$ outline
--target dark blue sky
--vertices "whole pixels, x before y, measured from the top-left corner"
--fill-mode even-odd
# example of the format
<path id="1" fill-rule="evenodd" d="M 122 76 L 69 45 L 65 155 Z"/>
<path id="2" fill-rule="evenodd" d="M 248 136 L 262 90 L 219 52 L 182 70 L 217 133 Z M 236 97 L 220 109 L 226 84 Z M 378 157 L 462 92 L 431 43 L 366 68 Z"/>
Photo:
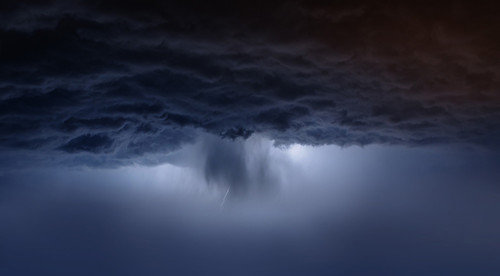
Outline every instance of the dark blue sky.
<path id="1" fill-rule="evenodd" d="M 0 275 L 500 275 L 500 219 L 500 174 L 500 73 L 499 4 L 464 1 L 415 2 L 365 1 L 87 1 L 1 1 L 0 7 Z"/>
<path id="2" fill-rule="evenodd" d="M 267 160 L 266 176 L 272 176 L 274 189 L 261 191 L 262 173 L 248 157 L 245 172 L 237 171 L 247 182 L 224 182 L 234 179 L 234 174 L 215 183 L 205 183 L 206 172 L 199 167 L 200 145 L 189 146 L 177 153 L 183 162 L 149 167 L 141 166 L 123 167 L 119 169 L 41 168 L 7 173 L 1 176 L 0 224 L 0 271 L 6 275 L 256 275 L 496 275 L 499 270 L 500 223 L 498 219 L 500 204 L 498 157 L 489 153 L 436 147 L 416 148 L 377 146 L 340 148 L 336 146 L 311 147 L 295 145 L 287 149 L 273 148 L 269 141 L 256 143 L 256 137 L 244 142 L 221 142 L 233 151 L 244 152 L 248 150 Z M 221 207 L 226 185 L 245 185 L 246 197 L 241 193 L 232 194 Z"/>

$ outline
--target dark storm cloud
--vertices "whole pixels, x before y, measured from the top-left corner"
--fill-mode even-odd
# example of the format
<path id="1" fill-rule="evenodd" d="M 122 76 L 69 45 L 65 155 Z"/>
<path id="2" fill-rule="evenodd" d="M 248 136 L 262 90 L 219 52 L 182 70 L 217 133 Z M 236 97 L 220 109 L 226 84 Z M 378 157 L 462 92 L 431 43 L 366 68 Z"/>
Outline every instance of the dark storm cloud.
<path id="1" fill-rule="evenodd" d="M 262 133 L 280 144 L 298 143 L 313 144 L 365 145 L 374 143 L 416 145 L 439 143 L 463 143 L 496 146 L 500 140 L 500 62 L 497 7 L 460 2 L 388 4 L 367 2 L 279 1 L 240 1 L 236 3 L 181 1 L 3 1 L 0 10 L 0 134 L 0 145 L 7 151 L 21 148 L 52 152 L 62 149 L 68 153 L 86 152 L 107 155 L 112 160 L 129 160 L 152 153 L 167 152 L 193 140 L 197 129 L 233 139 L 249 137 L 254 132 Z"/>
<path id="2" fill-rule="evenodd" d="M 118 128 L 122 126 L 126 120 L 123 118 L 115 118 L 105 117 L 90 119 L 82 119 L 71 117 L 63 122 L 60 129 L 67 131 L 72 131 L 79 128 L 93 129 L 97 129 L 101 128 L 106 129 L 114 129 Z"/>
<path id="3" fill-rule="evenodd" d="M 103 151 L 110 148 L 113 141 L 108 137 L 104 135 L 94 135 L 86 134 L 73 139 L 61 147 L 60 149 L 70 153 L 75 152 L 82 151 L 95 152 L 95 153 Z"/>

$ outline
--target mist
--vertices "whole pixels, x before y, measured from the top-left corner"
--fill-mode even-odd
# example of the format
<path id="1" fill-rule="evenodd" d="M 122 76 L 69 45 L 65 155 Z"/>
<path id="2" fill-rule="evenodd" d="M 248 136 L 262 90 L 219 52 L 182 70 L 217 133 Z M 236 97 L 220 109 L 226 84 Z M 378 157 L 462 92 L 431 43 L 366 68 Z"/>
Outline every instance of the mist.
<path id="1" fill-rule="evenodd" d="M 498 156 L 482 150 L 463 147 L 439 147 L 417 148 L 373 146 L 363 147 L 314 146 L 294 145 L 275 147 L 272 140 L 256 135 L 246 139 L 222 139 L 208 135 L 172 154 L 169 163 L 157 166 L 136 165 L 114 169 L 100 169 L 88 167 L 60 167 L 4 172 L 1 177 L 0 218 L 2 272 L 9 276 L 14 271 L 51 274 L 55 271 L 78 275 L 128 275 L 164 273 L 188 275 L 201 273 L 231 275 L 273 275 L 281 273 L 300 275 L 314 271 L 314 275 L 331 275 L 335 273 L 357 275 L 393 273 L 409 275 L 422 275 L 445 266 L 433 262 L 437 258 L 451 266 L 441 272 L 450 275 L 469 275 L 475 271 L 484 276 L 498 268 L 495 252 L 500 244 L 500 224 L 495 211 L 500 208 L 499 172 L 487 165 Z"/>

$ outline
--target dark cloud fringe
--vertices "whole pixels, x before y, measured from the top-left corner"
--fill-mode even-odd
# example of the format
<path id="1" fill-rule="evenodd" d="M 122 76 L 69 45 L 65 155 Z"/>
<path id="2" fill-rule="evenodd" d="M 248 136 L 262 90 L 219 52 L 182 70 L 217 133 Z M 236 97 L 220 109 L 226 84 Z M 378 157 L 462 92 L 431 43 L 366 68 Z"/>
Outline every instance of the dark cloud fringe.
<path id="1" fill-rule="evenodd" d="M 438 143 L 461 143 L 497 147 L 500 140 L 500 43 L 497 33 L 500 20 L 494 7 L 474 5 L 466 2 L 386 5 L 371 2 L 329 3 L 318 1 L 273 2 L 253 1 L 195 3 L 188 1 L 40 1 L 2 1 L 0 9 L 0 144 L 2 151 L 35 150 L 49 154 L 73 154 L 83 152 L 108 155 L 115 159 L 129 160 L 152 153 L 168 152 L 186 143 L 192 142 L 197 131 L 213 133 L 229 139 L 247 138 L 254 133 L 260 133 L 283 145 L 288 143 L 355 145 L 380 144 L 422 145 Z"/>

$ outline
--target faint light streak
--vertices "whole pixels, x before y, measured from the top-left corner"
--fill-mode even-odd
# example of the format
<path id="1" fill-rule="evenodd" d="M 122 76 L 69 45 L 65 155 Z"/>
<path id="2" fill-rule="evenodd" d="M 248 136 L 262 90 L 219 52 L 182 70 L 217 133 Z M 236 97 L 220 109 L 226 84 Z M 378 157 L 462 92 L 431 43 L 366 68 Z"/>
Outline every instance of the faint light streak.
<path id="1" fill-rule="evenodd" d="M 228 188 L 226 192 L 220 205 L 220 208 L 222 208 L 230 191 L 230 187 L 232 186 L 228 186 Z"/>

